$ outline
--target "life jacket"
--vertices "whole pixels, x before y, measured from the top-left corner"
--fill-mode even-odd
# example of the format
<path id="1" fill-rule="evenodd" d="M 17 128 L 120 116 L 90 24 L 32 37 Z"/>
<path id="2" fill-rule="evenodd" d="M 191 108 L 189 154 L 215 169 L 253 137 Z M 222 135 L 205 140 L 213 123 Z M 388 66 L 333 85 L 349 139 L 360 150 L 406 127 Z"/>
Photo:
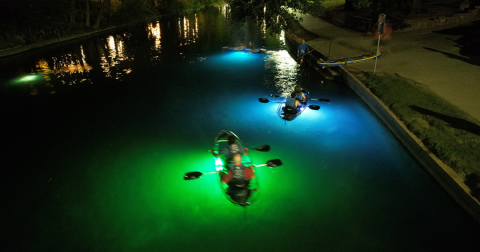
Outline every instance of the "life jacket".
<path id="1" fill-rule="evenodd" d="M 296 99 L 295 98 L 287 97 L 286 101 L 285 102 L 285 106 L 288 107 L 292 107 L 292 109 L 294 105 L 295 106 Z"/>
<path id="2" fill-rule="evenodd" d="M 231 181 L 228 183 L 230 187 L 231 186 L 239 188 L 244 188 L 248 187 L 249 182 L 246 177 L 245 174 L 245 172 L 246 166 L 242 165 L 239 166 L 233 165 L 230 167 L 230 170 L 233 175 Z"/>
<path id="3" fill-rule="evenodd" d="M 296 99 L 297 97 L 299 101 L 301 101 L 303 97 L 303 91 L 298 91 L 300 92 L 296 92 Z"/>

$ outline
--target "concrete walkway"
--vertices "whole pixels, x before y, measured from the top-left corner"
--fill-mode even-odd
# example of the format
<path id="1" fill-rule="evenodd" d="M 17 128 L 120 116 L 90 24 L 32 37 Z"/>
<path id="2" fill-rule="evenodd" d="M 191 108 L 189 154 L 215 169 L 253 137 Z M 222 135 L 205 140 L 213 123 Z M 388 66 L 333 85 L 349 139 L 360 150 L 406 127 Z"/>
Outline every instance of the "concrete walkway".
<path id="1" fill-rule="evenodd" d="M 447 35 L 434 32 L 452 27 L 439 28 L 397 33 L 393 33 L 389 45 L 390 53 L 387 47 L 382 50 L 383 55 L 378 59 L 376 72 L 393 73 L 426 85 L 434 92 L 467 113 L 480 122 L 480 61 L 460 55 L 460 48 L 455 41 L 463 35 Z M 376 48 L 373 36 L 341 28 L 308 14 L 304 15 L 296 13 L 304 19 L 299 23 L 306 29 L 320 37 L 306 42 L 311 46 L 333 58 L 341 58 L 358 56 L 375 52 Z M 347 69 L 353 71 L 373 72 L 375 61 L 367 61 L 369 62 L 347 65 Z"/>

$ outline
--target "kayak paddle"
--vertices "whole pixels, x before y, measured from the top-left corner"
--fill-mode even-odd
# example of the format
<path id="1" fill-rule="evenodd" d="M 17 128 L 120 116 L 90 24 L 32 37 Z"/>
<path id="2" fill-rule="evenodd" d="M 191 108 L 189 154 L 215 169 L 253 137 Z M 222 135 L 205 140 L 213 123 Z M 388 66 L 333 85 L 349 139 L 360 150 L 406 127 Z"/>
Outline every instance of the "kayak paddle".
<path id="1" fill-rule="evenodd" d="M 266 103 L 271 102 L 280 103 L 282 102 L 269 101 L 268 99 L 264 98 L 258 98 L 261 103 Z M 309 105 L 308 107 L 313 110 L 319 110 L 320 108 L 320 106 L 316 105 Z"/>
<path id="2" fill-rule="evenodd" d="M 283 164 L 281 160 L 279 159 L 273 159 L 275 160 L 270 160 L 265 164 L 258 165 L 254 165 L 252 166 L 257 167 L 266 166 L 271 168 L 275 167 L 280 166 Z"/>
<path id="3" fill-rule="evenodd" d="M 270 146 L 268 145 L 263 145 L 261 146 L 260 146 L 256 148 L 248 148 L 249 150 L 251 149 L 263 152 L 268 152 L 270 150 Z"/>
<path id="4" fill-rule="evenodd" d="M 271 102 L 276 103 L 280 103 L 282 102 L 272 101 L 267 100 L 269 99 L 263 98 L 258 98 L 258 100 L 262 103 L 267 103 Z"/>
<path id="5" fill-rule="evenodd" d="M 199 178 L 203 175 L 212 174 L 216 173 L 218 172 L 214 172 L 202 173 L 197 171 L 195 172 L 189 172 L 184 175 L 184 180 L 191 180 Z"/>
<path id="6" fill-rule="evenodd" d="M 310 100 L 317 100 L 323 102 L 330 102 L 330 100 L 328 99 L 324 99 L 310 98 Z M 271 97 L 279 97 L 283 98 L 286 96 L 274 95 L 270 94 Z"/>
<path id="7" fill-rule="evenodd" d="M 268 145 L 264 145 L 254 148 L 248 148 L 248 150 L 256 150 L 262 152 L 268 152 L 270 150 L 270 146 Z M 209 149 L 208 151 L 210 151 Z"/>
<path id="8" fill-rule="evenodd" d="M 200 178 L 203 175 L 205 175 L 217 173 L 218 172 L 212 172 L 204 173 L 197 171 L 193 172 L 189 172 L 184 175 L 184 180 L 192 180 Z M 273 159 L 275 160 L 270 160 L 265 164 L 258 165 L 254 165 L 254 167 L 258 167 L 265 166 L 272 168 L 274 167 L 281 166 L 282 165 L 282 161 L 279 159 Z"/>

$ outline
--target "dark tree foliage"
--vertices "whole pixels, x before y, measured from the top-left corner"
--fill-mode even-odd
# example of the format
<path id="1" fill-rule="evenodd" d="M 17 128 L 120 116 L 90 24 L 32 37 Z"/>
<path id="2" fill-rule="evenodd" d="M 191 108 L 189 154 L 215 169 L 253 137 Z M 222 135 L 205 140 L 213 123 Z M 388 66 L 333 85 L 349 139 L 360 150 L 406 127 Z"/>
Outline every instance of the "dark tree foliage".
<path id="1" fill-rule="evenodd" d="M 411 16 L 415 16 L 421 13 L 422 7 L 422 0 L 406 0 L 406 4 L 408 5 L 409 9 L 409 15 Z"/>
<path id="2" fill-rule="evenodd" d="M 209 6 L 220 5 L 224 3 L 224 0 L 157 0 L 158 5 L 160 10 L 163 12 L 176 14 L 185 12 L 198 10 L 206 6 Z"/>
<path id="3" fill-rule="evenodd" d="M 3 34 L 9 34 L 22 33 L 27 41 L 37 39 L 49 34 L 57 34 L 60 29 L 68 29 L 70 22 L 70 16 L 72 13 L 72 0 L 59 0 L 52 3 L 52 1 L 22 0 L 2 0 L 0 7 L 0 32 Z"/>
<path id="4" fill-rule="evenodd" d="M 345 0 L 345 10 L 349 11 L 356 10 L 367 10 L 371 12 L 373 17 L 377 16 L 380 13 L 384 13 L 388 15 L 403 16 L 413 13 L 418 13 L 421 6 L 422 0 Z"/>
<path id="5" fill-rule="evenodd" d="M 0 0 L 0 48 L 6 48 L 17 45 L 33 43 L 43 39 L 59 38 L 68 34 L 81 32 L 90 29 L 97 29 L 110 25 L 121 25 L 143 20 L 155 14 L 155 7 L 161 2 L 183 1 L 181 0 L 122 0 L 118 2 L 120 4 L 115 11 L 111 4 L 112 0 Z"/>
<path id="6" fill-rule="evenodd" d="M 147 17 L 155 15 L 155 8 L 156 0 L 123 0 L 118 10 L 112 14 L 112 22 L 116 24 L 122 24 L 120 23 L 128 24 L 138 22 L 143 20 Z"/>
<path id="7" fill-rule="evenodd" d="M 289 16 L 289 9 L 297 11 L 303 14 L 308 13 L 315 15 L 319 15 L 324 11 L 323 0 L 252 0 L 248 1 L 238 0 L 226 0 L 226 2 L 230 4 L 232 16 L 236 21 L 242 21 L 250 18 L 260 22 L 265 21 L 266 27 L 269 28 L 272 33 L 279 33 L 282 28 L 288 28 L 288 24 L 282 19 Z M 295 16 L 296 19 L 299 19 Z"/>
<path id="8" fill-rule="evenodd" d="M 407 14 L 410 12 L 409 7 L 407 4 L 407 0 L 373 0 L 373 4 L 370 6 L 373 8 L 374 14 L 383 13 L 390 15 L 398 16 L 402 15 L 402 16 Z M 422 0 L 418 0 L 416 1 L 420 1 Z"/>
<path id="9" fill-rule="evenodd" d="M 351 11 L 354 10 L 368 10 L 374 17 L 380 13 L 384 13 L 388 15 L 403 16 L 414 13 L 418 13 L 421 6 L 422 0 L 345 0 L 345 10 Z"/>

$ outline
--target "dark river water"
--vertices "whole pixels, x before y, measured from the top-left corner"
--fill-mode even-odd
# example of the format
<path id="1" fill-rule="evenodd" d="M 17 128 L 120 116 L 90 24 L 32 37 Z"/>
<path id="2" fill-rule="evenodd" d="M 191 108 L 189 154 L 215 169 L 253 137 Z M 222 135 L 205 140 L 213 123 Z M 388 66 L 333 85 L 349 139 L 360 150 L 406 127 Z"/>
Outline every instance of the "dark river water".
<path id="1" fill-rule="evenodd" d="M 362 101 L 344 83 L 326 81 L 310 70 L 299 66 L 295 61 L 293 47 L 285 43 L 284 34 L 270 35 L 252 23 L 232 24 L 228 22 L 228 13 L 221 9 L 210 10 L 178 17 L 169 17 L 0 60 L 0 102 L 2 157 L 1 168 L 1 251 L 478 251 L 480 228 L 425 171 Z M 214 159 L 207 150 L 213 147 L 213 138 L 223 129 L 235 132 L 249 148 L 269 143 L 271 152 L 250 151 L 250 156 L 257 165 L 279 157 L 285 164 L 276 168 L 256 168 L 260 188 L 258 200 L 245 209 L 234 205 L 224 198 L 214 174 L 190 181 L 183 181 L 183 174 L 191 171 L 214 172 Z M 313 98 L 330 98 L 330 102 L 311 102 L 322 107 L 317 111 L 308 109 L 294 121 L 286 123 L 276 115 L 277 103 L 260 103 L 257 98 L 291 91 L 296 83 L 308 89 Z M 269 50 L 265 55 L 224 50 L 250 41 Z"/>

